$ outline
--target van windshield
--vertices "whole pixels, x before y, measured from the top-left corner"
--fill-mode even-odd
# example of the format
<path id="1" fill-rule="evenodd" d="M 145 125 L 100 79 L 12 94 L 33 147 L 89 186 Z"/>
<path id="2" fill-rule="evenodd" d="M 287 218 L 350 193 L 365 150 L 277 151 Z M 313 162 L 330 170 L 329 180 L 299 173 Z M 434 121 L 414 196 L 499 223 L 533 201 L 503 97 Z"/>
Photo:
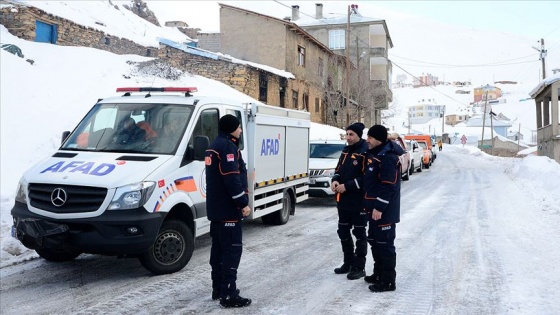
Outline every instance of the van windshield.
<path id="1" fill-rule="evenodd" d="M 334 144 L 318 143 L 316 144 L 310 144 L 310 158 L 321 158 L 338 159 L 340 156 L 345 146 L 344 144 Z"/>
<path id="2" fill-rule="evenodd" d="M 62 150 L 87 151 L 122 152 L 156 154 L 174 154 L 183 137 L 187 124 L 191 117 L 194 107 L 187 105 L 165 104 L 138 104 L 132 103 L 120 104 L 96 104 L 68 137 L 61 147 Z"/>

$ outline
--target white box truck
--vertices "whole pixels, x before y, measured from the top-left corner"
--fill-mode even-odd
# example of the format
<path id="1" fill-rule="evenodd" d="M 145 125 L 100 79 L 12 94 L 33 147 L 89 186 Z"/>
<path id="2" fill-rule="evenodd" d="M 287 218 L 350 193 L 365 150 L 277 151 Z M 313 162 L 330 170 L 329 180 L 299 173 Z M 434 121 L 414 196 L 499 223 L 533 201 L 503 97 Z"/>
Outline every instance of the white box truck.
<path id="1" fill-rule="evenodd" d="M 57 262 L 72 260 L 82 253 L 137 257 L 145 268 L 156 274 L 172 273 L 182 269 L 192 257 L 195 237 L 208 233 L 210 224 L 206 216 L 206 192 L 204 154 L 209 144 L 218 135 L 218 119 L 225 114 L 233 114 L 241 120 L 243 132 L 240 141 L 240 148 L 247 164 L 250 206 L 254 210 L 248 219 L 262 218 L 263 223 L 280 225 L 286 223 L 295 210 L 295 204 L 308 198 L 309 113 L 255 103 L 247 104 L 214 96 L 193 95 L 197 88 L 118 88 L 124 95 L 99 100 L 71 133 L 63 132 L 63 143 L 56 153 L 33 166 L 23 174 L 16 193 L 15 204 L 11 212 L 14 223 L 11 233 L 27 247 L 34 250 L 44 259 Z"/>

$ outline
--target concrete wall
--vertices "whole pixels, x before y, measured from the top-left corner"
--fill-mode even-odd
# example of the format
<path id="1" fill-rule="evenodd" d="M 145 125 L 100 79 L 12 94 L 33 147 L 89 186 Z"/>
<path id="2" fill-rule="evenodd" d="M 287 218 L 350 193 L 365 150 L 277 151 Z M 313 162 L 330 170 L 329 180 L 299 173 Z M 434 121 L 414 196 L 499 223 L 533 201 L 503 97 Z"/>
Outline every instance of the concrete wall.
<path id="1" fill-rule="evenodd" d="M 198 46 L 199 48 L 214 52 L 220 52 L 222 51 L 221 46 L 221 34 L 219 33 L 199 33 L 197 34 L 198 42 Z"/>

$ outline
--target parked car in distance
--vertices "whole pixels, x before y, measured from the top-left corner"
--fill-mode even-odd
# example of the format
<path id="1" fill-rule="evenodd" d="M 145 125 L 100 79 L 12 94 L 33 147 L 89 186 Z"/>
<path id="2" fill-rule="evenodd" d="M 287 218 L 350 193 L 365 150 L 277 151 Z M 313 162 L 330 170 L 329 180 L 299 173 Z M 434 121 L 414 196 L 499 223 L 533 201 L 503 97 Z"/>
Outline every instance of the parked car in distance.
<path id="1" fill-rule="evenodd" d="M 392 140 L 398 144 L 404 150 L 403 154 L 399 156 L 399 158 L 401 165 L 401 175 L 403 180 L 409 180 L 410 173 L 411 167 L 411 158 L 410 153 L 404 141 L 401 136 L 397 133 L 391 133 L 388 135 L 388 139 Z"/>
<path id="2" fill-rule="evenodd" d="M 421 172 L 422 172 L 423 168 L 423 160 L 424 154 L 423 150 L 418 144 L 416 140 L 406 140 L 405 142 L 407 146 L 409 149 L 411 156 L 411 165 L 410 172 L 411 176 L 414 171 Z"/>
<path id="3" fill-rule="evenodd" d="M 315 140 L 310 142 L 309 171 L 309 186 L 308 195 L 312 197 L 323 197 L 335 195 L 330 188 L 332 179 L 335 173 L 335 169 L 342 151 L 346 145 L 346 140 Z"/>
<path id="4" fill-rule="evenodd" d="M 429 149 L 428 145 L 425 141 L 421 140 L 423 141 L 417 141 L 418 145 L 422 148 L 423 154 L 423 167 L 427 169 L 431 166 L 433 158 L 431 149 Z"/>
<path id="5" fill-rule="evenodd" d="M 435 152 L 434 145 L 435 144 L 431 136 L 426 134 L 418 134 L 410 135 L 410 134 L 403 137 L 406 139 L 410 139 L 415 140 L 420 143 L 421 142 L 423 142 L 427 145 L 424 147 L 430 150 L 430 162 L 426 164 L 426 163 L 423 165 L 425 166 L 427 165 L 429 168 L 435 159 L 436 155 L 432 153 L 434 153 Z"/>

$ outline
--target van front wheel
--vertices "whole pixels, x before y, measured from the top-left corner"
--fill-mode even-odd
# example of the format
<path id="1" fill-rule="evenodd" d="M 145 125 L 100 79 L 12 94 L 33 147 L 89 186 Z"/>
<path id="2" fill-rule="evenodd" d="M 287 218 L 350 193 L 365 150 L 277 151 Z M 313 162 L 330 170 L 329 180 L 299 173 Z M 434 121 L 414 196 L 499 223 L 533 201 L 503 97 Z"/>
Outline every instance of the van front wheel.
<path id="1" fill-rule="evenodd" d="M 191 258 L 194 250 L 194 237 L 192 231 L 184 222 L 176 220 L 170 220 L 163 223 L 153 244 L 148 250 L 139 257 L 139 259 L 143 267 L 157 275 L 173 273 L 178 271 L 185 267 Z"/>

